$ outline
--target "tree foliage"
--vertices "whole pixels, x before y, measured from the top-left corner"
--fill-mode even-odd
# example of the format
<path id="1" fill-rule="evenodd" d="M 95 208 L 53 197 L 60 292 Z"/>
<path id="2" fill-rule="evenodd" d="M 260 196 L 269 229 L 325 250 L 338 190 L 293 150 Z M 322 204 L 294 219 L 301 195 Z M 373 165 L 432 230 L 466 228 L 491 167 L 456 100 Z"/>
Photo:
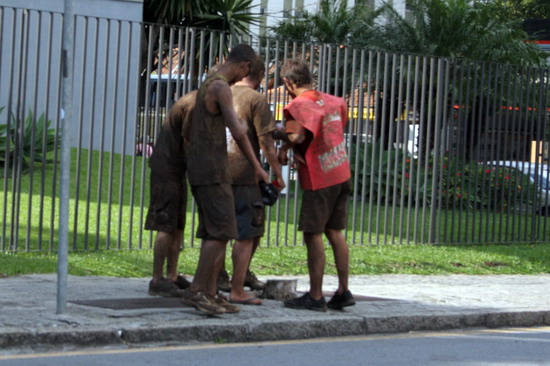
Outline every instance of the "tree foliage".
<path id="1" fill-rule="evenodd" d="M 523 21 L 527 19 L 550 19 L 550 1 L 546 0 L 485 0 L 479 3 L 481 5 L 489 9 L 489 10 L 493 16 L 505 20 Z"/>
<path id="2" fill-rule="evenodd" d="M 144 0 L 144 7 L 143 18 L 146 23 L 156 23 L 152 24 L 146 24 L 147 31 L 142 33 L 142 50 L 141 54 L 142 76 L 142 82 L 146 81 L 148 64 L 152 70 L 157 70 L 159 60 L 171 60 L 173 56 L 173 47 L 168 44 L 171 28 L 158 25 L 169 25 L 183 26 L 215 30 L 216 36 L 207 38 L 205 47 L 201 47 L 199 40 L 200 35 L 196 34 L 197 39 L 195 56 L 197 60 L 208 53 L 210 43 L 216 44 L 220 38 L 224 46 L 225 53 L 235 42 L 239 42 L 239 37 L 235 37 L 231 42 L 227 42 L 232 39 L 231 35 L 241 35 L 249 33 L 249 26 L 258 22 L 259 16 L 253 12 L 254 8 L 251 0 Z M 191 73 L 197 77 L 205 70 L 198 70 L 200 62 L 196 62 Z"/>
<path id="3" fill-rule="evenodd" d="M 198 0 L 144 0 L 143 13 L 143 17 L 144 21 L 153 23 L 173 25 L 179 25 L 186 22 L 193 21 L 193 18 L 200 14 L 201 5 L 202 1 Z"/>
<path id="4" fill-rule="evenodd" d="M 387 22 L 378 27 L 381 36 L 376 38 L 379 47 L 389 51 L 409 52 L 428 55 L 469 59 L 514 64 L 525 66 L 539 66 L 544 64 L 544 55 L 536 45 L 525 41 L 529 38 L 521 28 L 520 22 L 512 20 L 506 20 L 494 17 L 489 8 L 484 6 L 477 6 L 469 0 L 414 0 L 409 3 L 411 11 L 408 16 L 403 16 L 390 7 L 386 7 Z"/>
<path id="5" fill-rule="evenodd" d="M 249 25 L 258 23 L 258 14 L 253 13 L 254 7 L 251 0 L 212 0 L 208 1 L 194 0 L 144 0 L 144 21 L 148 22 L 171 25 L 180 25 L 213 29 L 235 33 L 247 33 Z"/>
<path id="6" fill-rule="evenodd" d="M 370 31 L 373 30 L 374 20 L 380 12 L 373 11 L 371 8 L 363 4 L 358 4 L 348 9 L 346 0 L 321 0 L 319 4 L 319 11 L 314 13 L 305 11 L 300 17 L 292 17 L 284 20 L 271 29 L 271 35 L 279 39 L 320 42 L 325 43 L 354 45 L 359 46 L 363 44 L 365 39 L 369 39 L 371 35 Z"/>
<path id="7" fill-rule="evenodd" d="M 252 0 L 211 0 L 204 4 L 198 20 L 195 25 L 220 30 L 227 31 L 234 34 L 239 33 L 247 33 L 249 25 L 258 23 L 258 14 L 251 13 L 253 9 Z"/>
<path id="8" fill-rule="evenodd" d="M 373 10 L 360 4 L 348 9 L 344 0 L 322 0 L 317 13 L 306 13 L 300 18 L 291 18 L 280 23 L 273 31 L 277 38 L 330 43 L 346 44 L 350 46 L 396 52 L 404 52 L 434 56 L 451 57 L 534 66 L 544 65 L 545 57 L 536 45 L 525 41 L 529 38 L 522 29 L 520 20 L 494 16 L 493 9 L 485 3 L 479 5 L 471 0 L 413 0 L 408 2 L 409 10 L 406 16 L 401 14 L 388 4 Z"/>

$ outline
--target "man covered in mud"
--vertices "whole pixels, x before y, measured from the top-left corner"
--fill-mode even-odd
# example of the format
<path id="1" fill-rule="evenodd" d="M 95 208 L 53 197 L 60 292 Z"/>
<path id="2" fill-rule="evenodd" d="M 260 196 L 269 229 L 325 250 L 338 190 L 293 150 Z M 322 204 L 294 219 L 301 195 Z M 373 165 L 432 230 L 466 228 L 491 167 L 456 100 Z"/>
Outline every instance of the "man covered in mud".
<path id="1" fill-rule="evenodd" d="M 252 165 L 256 182 L 269 180 L 268 174 L 264 171 L 254 152 L 246 133 L 246 124 L 238 118 L 233 107 L 233 101 L 230 85 L 241 80 L 250 73 L 250 65 L 257 55 L 249 45 L 238 45 L 231 50 L 225 63 L 219 66 L 217 72 L 207 78 L 199 89 L 187 133 L 186 155 L 188 176 L 192 192 L 198 207 L 199 221 L 197 236 L 203 240 L 196 272 L 192 283 L 184 292 L 182 299 L 184 303 L 194 307 L 200 311 L 210 314 L 234 313 L 240 311 L 237 306 L 229 303 L 223 296 L 217 294 L 217 277 L 224 260 L 227 242 L 238 237 L 231 177 L 228 164 L 226 134 L 226 125 L 238 145 Z"/>

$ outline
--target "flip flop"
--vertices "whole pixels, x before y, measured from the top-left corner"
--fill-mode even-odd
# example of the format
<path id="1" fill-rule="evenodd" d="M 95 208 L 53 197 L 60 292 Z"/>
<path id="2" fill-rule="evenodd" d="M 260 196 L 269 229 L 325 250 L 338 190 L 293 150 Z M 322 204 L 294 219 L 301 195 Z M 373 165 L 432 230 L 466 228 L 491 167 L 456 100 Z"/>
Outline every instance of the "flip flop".
<path id="1" fill-rule="evenodd" d="M 244 305 L 262 305 L 262 301 L 258 298 L 253 296 L 254 297 L 250 297 L 244 300 L 232 300 L 230 297 L 229 302 L 233 304 Z"/>

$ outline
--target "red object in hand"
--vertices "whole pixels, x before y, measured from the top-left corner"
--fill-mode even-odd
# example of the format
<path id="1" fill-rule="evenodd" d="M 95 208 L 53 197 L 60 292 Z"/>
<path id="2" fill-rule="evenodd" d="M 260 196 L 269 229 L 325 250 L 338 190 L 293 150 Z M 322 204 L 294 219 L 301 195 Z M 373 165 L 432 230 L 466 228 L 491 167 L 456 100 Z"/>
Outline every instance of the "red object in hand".
<path id="1" fill-rule="evenodd" d="M 275 188 L 280 188 L 280 184 L 279 186 L 277 179 L 274 179 L 272 182 L 273 186 L 277 187 Z"/>

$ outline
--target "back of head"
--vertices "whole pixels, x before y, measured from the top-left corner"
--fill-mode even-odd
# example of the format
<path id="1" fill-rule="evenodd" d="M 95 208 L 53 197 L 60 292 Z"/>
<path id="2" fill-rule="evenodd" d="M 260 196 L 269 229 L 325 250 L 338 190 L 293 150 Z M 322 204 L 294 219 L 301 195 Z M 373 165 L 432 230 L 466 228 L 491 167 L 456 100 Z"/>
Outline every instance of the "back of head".
<path id="1" fill-rule="evenodd" d="M 281 72 L 281 78 L 286 78 L 295 83 L 297 87 L 301 87 L 306 85 L 310 85 L 312 82 L 311 74 L 308 66 L 303 60 L 299 59 L 289 59 L 291 60 L 286 60 L 282 67 Z"/>
<path id="2" fill-rule="evenodd" d="M 261 81 L 264 75 L 265 71 L 265 65 L 263 60 L 261 56 L 257 55 L 256 56 L 251 64 L 250 73 L 248 77 L 253 80 L 256 81 Z"/>
<path id="3" fill-rule="evenodd" d="M 227 62 L 234 63 L 244 62 L 248 61 L 253 62 L 256 56 L 256 54 L 252 48 L 248 45 L 244 44 L 240 44 L 232 48 L 227 58 Z"/>

